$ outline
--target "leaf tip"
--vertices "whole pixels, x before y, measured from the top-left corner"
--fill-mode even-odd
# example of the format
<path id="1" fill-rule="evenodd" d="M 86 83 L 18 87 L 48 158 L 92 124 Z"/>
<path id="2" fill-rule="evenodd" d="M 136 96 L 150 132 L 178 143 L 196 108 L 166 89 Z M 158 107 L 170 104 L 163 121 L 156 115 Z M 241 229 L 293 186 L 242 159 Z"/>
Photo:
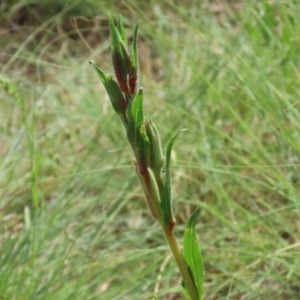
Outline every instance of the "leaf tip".
<path id="1" fill-rule="evenodd" d="M 182 128 L 184 129 L 180 129 L 179 132 L 179 133 L 190 130 L 187 128 Z"/>

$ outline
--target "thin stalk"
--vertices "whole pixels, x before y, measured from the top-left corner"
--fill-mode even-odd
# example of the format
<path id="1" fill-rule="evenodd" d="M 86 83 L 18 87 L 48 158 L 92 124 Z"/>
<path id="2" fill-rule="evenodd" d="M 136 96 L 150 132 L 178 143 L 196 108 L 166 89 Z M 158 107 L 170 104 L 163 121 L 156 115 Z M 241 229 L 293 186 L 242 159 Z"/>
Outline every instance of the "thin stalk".
<path id="1" fill-rule="evenodd" d="M 177 240 L 174 233 L 174 227 L 163 227 L 164 233 L 174 257 L 181 274 L 186 287 L 189 293 L 191 300 L 199 300 L 198 295 L 198 293 L 191 275 L 184 257 L 178 245 Z"/>
<path id="2" fill-rule="evenodd" d="M 137 25 L 134 32 L 133 53 L 131 60 L 125 45 L 127 40 L 120 16 L 116 27 L 113 20 L 110 16 L 110 27 L 112 39 L 112 53 L 113 63 L 117 81 L 106 75 L 91 61 L 90 62 L 96 71 L 107 91 L 114 108 L 121 118 L 127 132 L 127 138 L 135 155 L 136 160 L 135 164 L 138 177 L 144 190 L 149 208 L 153 217 L 160 223 L 163 229 L 167 240 L 182 276 L 185 288 L 189 294 L 191 300 L 199 300 L 198 292 L 193 273 L 195 271 L 190 269 L 184 256 L 179 247 L 174 233 L 175 219 L 172 208 L 171 189 L 171 154 L 172 146 L 179 133 L 175 134 L 168 144 L 166 154 L 166 177 L 163 183 L 161 175 L 163 164 L 163 155 L 158 130 L 148 117 L 144 117 L 143 108 L 143 92 L 142 88 L 138 88 L 139 79 L 137 49 Z M 186 258 L 190 259 L 190 252 Z M 164 225 L 169 223 L 169 227 Z"/>

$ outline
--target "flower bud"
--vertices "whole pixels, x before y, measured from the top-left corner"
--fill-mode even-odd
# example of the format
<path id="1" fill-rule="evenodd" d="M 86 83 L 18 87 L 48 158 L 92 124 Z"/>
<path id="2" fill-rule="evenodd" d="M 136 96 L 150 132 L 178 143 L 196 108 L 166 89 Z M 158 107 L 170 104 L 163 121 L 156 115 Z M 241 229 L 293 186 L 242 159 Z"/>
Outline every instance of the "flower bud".
<path id="1" fill-rule="evenodd" d="M 161 143 L 158 130 L 156 126 L 153 124 L 151 120 L 147 120 L 145 125 L 146 129 L 147 136 L 148 136 L 150 144 L 150 152 L 149 165 L 151 169 L 155 172 L 160 172 L 163 165 L 163 154 L 161 146 Z"/>
<path id="2" fill-rule="evenodd" d="M 159 190 L 162 191 L 163 185 L 163 181 L 161 175 L 161 171 L 163 164 L 163 154 L 161 146 L 161 143 L 158 130 L 156 126 L 148 119 L 145 123 L 146 130 L 150 145 L 149 148 L 150 148 L 149 152 L 149 166 L 152 170 L 156 179 Z"/>
<path id="3" fill-rule="evenodd" d="M 115 26 L 111 17 L 110 20 L 110 29 L 112 41 L 111 40 L 112 54 L 112 60 L 115 72 L 115 74 L 121 89 L 121 91 L 128 95 L 129 91 L 128 82 L 129 75 L 132 71 L 133 66 L 131 62 L 131 59 L 125 45 L 123 41 L 126 38 L 124 29 L 121 22 L 120 23 L 120 19 L 118 23 L 119 30 Z"/>

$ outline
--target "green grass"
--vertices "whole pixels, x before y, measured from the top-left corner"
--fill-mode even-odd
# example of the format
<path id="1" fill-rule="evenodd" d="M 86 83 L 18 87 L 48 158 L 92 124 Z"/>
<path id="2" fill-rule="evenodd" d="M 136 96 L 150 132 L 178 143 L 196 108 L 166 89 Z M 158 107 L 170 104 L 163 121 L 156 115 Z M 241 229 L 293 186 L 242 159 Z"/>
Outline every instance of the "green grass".
<path id="1" fill-rule="evenodd" d="M 117 7 L 96 1 L 85 1 L 86 11 L 81 12 L 80 2 L 67 2 L 63 8 L 36 24 L 30 19 L 12 33 L 3 26 L 0 57 L 1 68 L 0 155 L 0 299 L 56 299 L 150 299 L 155 291 L 161 299 L 181 299 L 180 277 L 160 229 L 150 216 L 132 166 L 132 155 L 121 123 L 115 115 L 101 83 L 87 62 L 92 59 L 108 73 L 112 71 L 106 21 L 108 12 L 115 16 L 121 12 L 129 33 L 140 18 L 140 52 L 146 112 L 159 128 L 165 147 L 168 140 L 177 129 L 188 128 L 176 141 L 173 154 L 173 188 L 179 239 L 183 238 L 184 225 L 196 205 L 203 207 L 197 226 L 198 240 L 201 246 L 205 270 L 205 300 L 222 299 L 299 299 L 300 261 L 300 185 L 299 158 L 300 124 L 299 53 L 300 25 L 300 5 L 295 1 L 247 1 L 239 11 L 224 4 L 219 15 L 211 11 L 214 6 L 205 1 L 191 1 L 184 7 L 167 0 L 146 5 L 132 0 L 126 5 Z M 72 30 L 67 19 L 74 16 L 97 17 L 101 22 L 88 23 Z M 12 20 L 17 6 L 5 11 L 7 21 Z M 16 5 L 31 9 L 26 2 L 16 1 Z"/>

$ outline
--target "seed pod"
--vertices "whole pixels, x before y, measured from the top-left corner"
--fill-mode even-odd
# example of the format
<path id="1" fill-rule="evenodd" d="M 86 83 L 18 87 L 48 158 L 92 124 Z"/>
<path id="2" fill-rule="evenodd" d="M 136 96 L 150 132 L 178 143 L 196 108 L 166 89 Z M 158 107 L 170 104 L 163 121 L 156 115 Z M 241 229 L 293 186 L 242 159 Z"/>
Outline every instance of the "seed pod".
<path id="1" fill-rule="evenodd" d="M 154 175 L 152 171 L 148 168 L 146 174 L 142 175 L 141 174 L 138 168 L 136 166 L 136 172 L 140 182 L 143 188 L 147 201 L 148 206 L 150 210 L 152 216 L 156 219 L 161 223 L 161 216 L 160 201 L 160 197 L 158 189 Z"/>
<path id="2" fill-rule="evenodd" d="M 150 194 L 153 205 L 157 213 L 157 218 L 159 221 L 160 223 L 161 217 L 160 198 L 159 188 L 157 184 L 156 179 L 154 174 L 150 168 L 148 168 L 148 172 L 149 180 L 148 186 L 149 194 Z"/>
<path id="3" fill-rule="evenodd" d="M 146 121 L 146 129 L 147 135 L 149 139 L 150 145 L 150 152 L 149 165 L 152 170 L 156 173 L 160 173 L 163 165 L 163 154 L 161 146 L 161 143 L 158 130 L 156 126 L 154 125 L 150 119 Z"/>

